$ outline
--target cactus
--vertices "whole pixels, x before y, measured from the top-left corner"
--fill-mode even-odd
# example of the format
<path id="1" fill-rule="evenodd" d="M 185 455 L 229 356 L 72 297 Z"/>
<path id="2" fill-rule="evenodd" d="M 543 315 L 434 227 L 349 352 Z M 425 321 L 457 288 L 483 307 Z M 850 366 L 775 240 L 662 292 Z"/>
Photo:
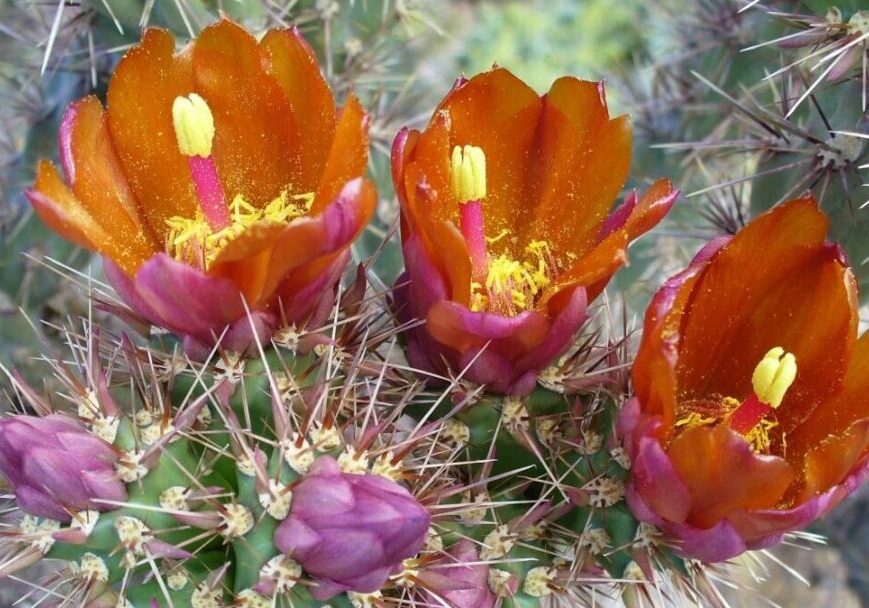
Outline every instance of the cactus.
<path id="1" fill-rule="evenodd" d="M 593 318 L 565 354 L 544 370 L 526 396 L 506 395 L 468 381 L 460 371 L 445 379 L 406 363 L 408 335 L 418 324 L 394 319 L 388 290 L 403 269 L 396 233 L 398 206 L 382 199 L 374 220 L 351 248 L 357 273 L 345 273 L 334 308 L 316 328 L 281 323 L 269 341 L 258 340 L 254 313 L 246 316 L 256 346 L 241 354 L 219 343 L 203 360 L 187 358 L 181 339 L 146 328 L 101 285 L 82 278 L 41 279 L 24 303 L 12 288 L 22 275 L 3 272 L 0 308 L 23 304 L 34 319 L 47 320 L 54 345 L 18 352 L 16 344 L 32 339 L 27 318 L 3 324 L 1 365 L 16 414 L 0 419 L 0 470 L 17 497 L 4 512 L 0 577 L 16 575 L 44 559 L 62 565 L 42 585 L 60 606 L 222 606 L 366 607 L 442 605 L 452 607 L 595 605 L 615 597 L 631 607 L 664 601 L 726 606 L 718 586 L 727 569 L 681 557 L 677 543 L 635 515 L 624 500 L 632 464 L 616 427 L 632 391 L 628 371 L 633 362 L 632 327 L 616 327 L 618 313 L 636 313 L 675 257 L 666 237 L 631 250 L 632 266 L 613 281 L 628 307 L 608 302 L 590 309 Z M 699 30 L 714 33 L 710 48 L 675 49 L 676 59 L 621 88 L 622 98 L 667 92 L 629 108 L 648 143 L 692 150 L 683 157 L 636 145 L 633 183 L 640 186 L 671 169 L 682 187 L 712 200 L 678 205 L 670 224 L 707 237 L 736 232 L 750 217 L 810 184 L 835 222 L 832 236 L 846 244 L 857 272 L 866 256 L 855 169 L 866 163 L 858 61 L 794 105 L 814 81 L 801 79 L 798 65 L 779 74 L 777 91 L 763 81 L 765 65 L 743 48 L 796 30 L 835 51 L 864 29 L 856 5 L 837 12 L 820 0 L 790 14 L 723 0 L 661 19 L 690 46 Z M 260 1 L 155 3 L 142 0 L 108 0 L 67 7 L 63 30 L 45 35 L 70 47 L 49 46 L 43 112 L 20 122 L 28 147 L 11 189 L 30 183 L 34 155 L 49 156 L 63 107 L 87 91 L 102 92 L 120 48 L 138 40 L 141 25 L 163 26 L 184 39 L 216 19 L 221 9 L 256 33 L 276 24 L 297 23 L 322 61 L 325 77 L 340 97 L 353 89 L 373 112 L 370 170 L 382 193 L 390 192 L 388 147 L 395 132 L 420 112 L 401 75 L 412 70 L 418 53 L 405 52 L 405 41 L 430 28 L 432 18 L 423 2 L 294 2 L 290 16 Z M 43 241 L 49 255 L 88 276 L 99 265 L 25 217 L 17 199 L 9 208 L 16 227 L 0 252 L 4 261 Z M 87 292 L 72 322 L 61 323 L 45 303 L 57 292 Z M 470 34 L 463 66 L 480 59 L 488 25 Z M 541 31 L 548 31 L 545 14 L 516 4 L 508 13 L 512 19 L 534 18 Z M 557 12 L 560 40 L 569 35 L 578 13 L 566 4 Z M 785 45 L 776 65 L 787 66 L 817 48 Z M 719 194 L 735 173 L 747 188 L 732 200 Z M 748 164 L 716 153 L 723 148 L 747 153 Z M 659 57 L 660 39 L 652 37 L 640 51 Z M 724 122 L 708 110 L 709 104 L 734 111 Z M 614 45 L 606 53 L 622 64 L 628 53 Z M 98 52 L 93 63 L 80 60 L 93 41 Z M 120 322 L 131 322 L 144 335 L 132 336 Z M 673 7 L 663 0 L 648 10 L 667 11 Z M 532 49 L 519 54 L 538 66 Z"/>
<path id="2" fill-rule="evenodd" d="M 632 113 L 642 135 L 641 154 L 635 166 L 637 172 L 657 174 L 663 165 L 688 194 L 682 208 L 671 215 L 671 237 L 662 240 L 657 251 L 666 256 L 687 256 L 685 244 L 717 234 L 733 234 L 754 215 L 809 189 L 831 218 L 831 238 L 843 244 L 860 285 L 860 298 L 865 307 L 867 288 L 867 180 L 866 42 L 857 40 L 865 31 L 865 3 L 818 1 L 749 4 L 735 1 L 688 4 L 663 0 L 652 5 L 651 56 L 644 59 L 640 78 L 630 77 L 621 83 L 634 99 Z M 835 522 L 818 530 L 831 536 L 850 572 L 853 589 L 864 596 L 862 573 L 866 571 L 865 536 L 839 534 Z M 862 519 L 860 501 L 845 504 L 837 516 L 845 521 Z"/>
<path id="3" fill-rule="evenodd" d="M 662 162 L 676 168 L 690 204 L 674 216 L 681 232 L 709 234 L 733 233 L 753 215 L 810 190 L 832 219 L 832 239 L 842 243 L 852 261 L 865 299 L 867 291 L 865 194 L 867 147 L 865 52 L 866 12 L 855 2 L 782 3 L 774 8 L 729 1 L 693 5 L 686 14 L 681 3 L 659 2 L 654 6 L 660 17 L 650 22 L 668 26 L 652 32 L 652 40 L 666 40 L 668 48 L 653 55 L 645 71 L 650 77 L 625 83 L 634 94 L 635 105 L 644 110 L 634 114 L 645 134 L 637 172 L 659 172 Z"/>
<path id="4" fill-rule="evenodd" d="M 39 416 L 59 420 L 113 451 L 111 464 L 125 487 L 126 499 L 50 490 L 51 500 L 63 508 L 53 519 L 26 514 L 10 504 L 3 573 L 7 576 L 45 557 L 66 563 L 55 577 L 70 605 L 190 606 L 369 606 L 428 605 L 432 598 L 451 597 L 455 606 L 490 605 L 499 596 L 519 606 L 535 606 L 548 597 L 577 601 L 615 592 L 630 595 L 650 593 L 661 571 L 688 597 L 699 598 L 712 586 L 701 569 L 675 556 L 649 526 L 637 522 L 624 505 L 624 483 L 630 463 L 613 438 L 615 408 L 625 388 L 623 374 L 618 373 L 620 344 L 595 346 L 549 370 L 545 384 L 526 398 L 485 396 L 476 388 L 456 383 L 439 392 L 423 388 L 388 355 L 395 346 L 394 329 L 373 338 L 357 332 L 378 314 L 375 306 L 343 306 L 335 316 L 357 320 L 325 328 L 335 338 L 302 354 L 305 339 L 288 329 L 271 345 L 262 345 L 261 356 L 247 361 L 227 352 L 216 352 L 210 361 L 199 365 L 182 358 L 171 342 L 135 345 L 126 338 L 108 339 L 86 324 L 84 333 L 67 332 L 75 363 L 50 362 L 62 390 L 54 397 L 41 394 L 18 376 L 12 377 L 21 403 Z M 420 546 L 390 568 L 387 581 L 372 593 L 341 592 L 327 601 L 315 599 L 317 586 L 303 565 L 280 552 L 290 536 L 280 530 L 310 502 L 305 484 L 325 457 L 340 474 L 363 481 L 374 477 L 373 496 L 389 485 L 424 515 Z M 481 604 L 468 604 L 439 572 L 467 568 L 449 557 L 454 554 L 486 571 L 472 577 Z M 12 441 L 0 445 L 5 468 Z"/>
<path id="5" fill-rule="evenodd" d="M 57 274 L 99 276 L 99 265 L 90 255 L 59 238 L 34 216 L 21 193 L 32 182 L 37 159 L 57 157 L 57 133 L 62 114 L 71 102 L 91 92 L 104 95 L 109 74 L 123 53 L 140 38 L 143 27 L 169 28 L 182 42 L 225 13 L 257 33 L 269 27 L 299 24 L 329 68 L 327 76 L 337 92 L 355 91 L 365 101 L 381 108 L 371 129 L 375 150 L 386 150 L 397 123 L 416 110 L 409 105 L 416 96 L 407 92 L 402 74 L 410 74 L 417 53 L 395 52 L 407 39 L 426 40 L 434 24 L 428 8 L 413 2 L 316 2 L 311 0 L 294 4 L 291 12 L 273 11 L 260 0 L 204 1 L 169 3 L 138 0 L 96 0 L 59 8 L 55 2 L 43 5 L 0 2 L 0 21 L 21 32 L 18 37 L 0 36 L 0 53 L 15 60 L 1 68 L 0 93 L 7 101 L 0 110 L 4 130 L 0 147 L 0 269 L 0 363 L 17 368 L 30 382 L 40 381 L 33 364 L 43 344 L 54 344 L 60 337 L 52 326 L 39 323 L 60 324 L 66 314 L 89 315 L 87 302 L 69 281 L 57 281 Z M 396 246 L 383 247 L 383 237 L 393 229 L 397 214 L 384 204 L 376 219 L 355 246 L 357 262 L 377 251 L 377 272 L 390 282 L 400 271 L 400 257 Z M 371 161 L 379 182 L 388 182 L 387 156 L 383 153 Z M 62 263 L 50 268 L 45 259 Z"/>

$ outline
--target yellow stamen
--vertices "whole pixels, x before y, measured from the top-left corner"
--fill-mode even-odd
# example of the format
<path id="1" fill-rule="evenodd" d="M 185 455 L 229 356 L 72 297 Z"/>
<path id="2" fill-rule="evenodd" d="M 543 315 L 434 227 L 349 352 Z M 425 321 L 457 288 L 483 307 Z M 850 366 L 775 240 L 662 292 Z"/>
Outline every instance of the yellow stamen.
<path id="1" fill-rule="evenodd" d="M 246 201 L 241 195 L 237 195 L 229 206 L 231 222 L 230 226 L 214 232 L 200 211 L 195 218 L 171 217 L 166 221 L 169 231 L 167 242 L 168 252 L 176 258 L 191 263 L 203 262 L 206 269 L 227 245 L 254 224 L 285 224 L 309 212 L 314 200 L 313 192 L 290 196 L 285 189 L 279 196 L 261 208 L 257 208 Z"/>
<path id="2" fill-rule="evenodd" d="M 532 241 L 525 249 L 525 253 L 532 257 L 521 262 L 506 254 L 502 254 L 489 260 L 487 272 L 484 283 L 475 282 L 471 283 L 471 309 L 475 311 L 492 309 L 502 314 L 513 315 L 533 307 L 537 297 L 547 285 L 552 282 L 556 265 L 546 241 Z"/>
<path id="3" fill-rule="evenodd" d="M 213 115 L 205 99 L 192 92 L 188 97 L 180 96 L 174 100 L 172 110 L 173 124 L 178 145 L 180 152 L 186 156 L 200 156 L 207 159 L 211 154 L 215 129 Z"/>
<path id="4" fill-rule="evenodd" d="M 466 145 L 464 146 L 455 146 L 452 151 L 451 162 L 451 182 L 454 195 L 460 202 L 479 201 L 486 197 L 486 159 L 485 154 L 481 148 L 474 146 Z"/>
<path id="5" fill-rule="evenodd" d="M 717 419 L 710 417 L 704 417 L 700 414 L 696 412 L 692 412 L 685 417 L 675 423 L 675 427 L 681 427 L 692 428 L 700 426 L 706 426 L 715 422 Z"/>
<path id="6" fill-rule="evenodd" d="M 765 419 L 762 419 L 759 423 L 752 428 L 749 432 L 744 435 L 745 439 L 750 443 L 754 451 L 758 453 L 762 453 L 767 452 L 771 444 L 769 433 L 772 429 L 778 426 L 777 422 Z"/>
<path id="7" fill-rule="evenodd" d="M 794 382 L 797 371 L 796 357 L 791 353 L 786 353 L 782 347 L 776 347 L 769 350 L 754 370 L 752 377 L 753 390 L 760 401 L 774 408 L 779 407 L 787 391 Z"/>
<path id="8" fill-rule="evenodd" d="M 486 237 L 487 244 L 494 244 L 501 240 L 506 236 L 510 234 L 510 231 L 506 229 L 502 229 L 499 234 L 493 237 Z"/>

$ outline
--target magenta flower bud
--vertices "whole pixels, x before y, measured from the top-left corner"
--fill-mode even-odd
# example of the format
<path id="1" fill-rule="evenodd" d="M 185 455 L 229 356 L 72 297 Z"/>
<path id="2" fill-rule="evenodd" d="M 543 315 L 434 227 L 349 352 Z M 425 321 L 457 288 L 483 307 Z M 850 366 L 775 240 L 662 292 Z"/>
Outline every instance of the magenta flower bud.
<path id="1" fill-rule="evenodd" d="M 0 420 L 0 471 L 13 487 L 18 506 L 27 513 L 64 522 L 71 520 L 71 513 L 87 509 L 108 510 L 111 506 L 93 501 L 99 499 L 122 501 L 127 499 L 125 485 L 117 477 L 115 471 L 116 453 L 108 443 L 91 434 L 77 422 L 58 413 L 45 417 L 17 415 Z"/>
<path id="2" fill-rule="evenodd" d="M 496 597 L 489 588 L 489 565 L 480 562 L 479 552 L 476 545 L 468 539 L 462 539 L 455 543 L 442 558 L 428 565 L 419 573 L 418 578 L 424 587 L 422 594 L 426 606 L 440 606 L 445 604 L 451 608 L 491 608 L 495 605 Z"/>
<path id="3" fill-rule="evenodd" d="M 389 576 L 401 570 L 402 561 L 415 555 L 421 550 L 430 521 L 429 513 L 406 489 L 388 479 L 370 474 L 344 474 L 334 459 L 323 455 L 312 466 L 308 474 L 294 489 L 290 515 L 280 524 L 275 537 L 276 546 L 301 566 L 318 584 L 310 590 L 315 599 L 325 600 L 343 591 L 371 593 L 381 588 Z"/>

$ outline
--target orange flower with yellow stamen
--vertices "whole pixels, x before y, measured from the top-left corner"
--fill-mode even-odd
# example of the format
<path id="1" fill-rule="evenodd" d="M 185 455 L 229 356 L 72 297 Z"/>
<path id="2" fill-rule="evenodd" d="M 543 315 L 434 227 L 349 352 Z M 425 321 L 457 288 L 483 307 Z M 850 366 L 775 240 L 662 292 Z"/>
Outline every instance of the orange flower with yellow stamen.
<path id="1" fill-rule="evenodd" d="M 408 356 L 414 367 L 443 374 L 465 372 L 465 377 L 500 392 L 523 393 L 532 389 L 538 373 L 567 349 L 586 316 L 587 304 L 601 292 L 612 274 L 625 263 L 628 243 L 660 221 L 679 195 L 667 180 L 658 181 L 640 198 L 633 194 L 613 213 L 609 211 L 627 178 L 631 153 L 631 129 L 627 117 L 609 118 L 602 84 L 565 77 L 556 81 L 542 97 L 505 69 L 497 68 L 468 80 L 460 79 L 439 105 L 425 131 L 400 131 L 393 146 L 393 180 L 401 205 L 403 247 L 406 271 L 396 284 L 395 309 L 401 320 L 424 319 L 426 325 L 409 330 Z"/>
<path id="2" fill-rule="evenodd" d="M 60 154 L 66 181 L 49 162 L 42 162 L 28 197 L 42 220 L 65 237 L 105 256 L 107 277 L 127 304 L 140 316 L 183 337 L 190 353 L 204 354 L 226 330 L 222 345 L 241 352 L 251 347 L 254 332 L 265 340 L 279 323 L 321 323 L 331 307 L 338 280 L 349 255 L 349 246 L 372 216 L 377 197 L 371 184 L 363 177 L 367 160 L 367 117 L 352 94 L 339 112 L 311 50 L 295 29 L 271 29 L 259 42 L 232 21 L 221 19 L 176 54 L 173 36 L 160 29 L 149 29 L 141 42 L 124 56 L 110 82 L 105 109 L 96 97 L 85 97 L 67 109 L 60 131 Z M 253 314 L 247 319 L 245 302 Z"/>
<path id="3" fill-rule="evenodd" d="M 804 527 L 837 504 L 869 474 L 869 373 L 869 333 L 857 338 L 857 286 L 840 247 L 825 240 L 829 222 L 811 197 L 786 202 L 752 221 L 732 238 L 718 239 L 702 250 L 688 269 L 668 281 L 655 296 L 646 314 L 643 336 L 632 372 L 635 396 L 623 409 L 619 428 L 632 459 L 632 477 L 627 490 L 628 503 L 635 516 L 662 529 L 674 539 L 679 553 L 705 561 L 722 561 L 749 549 L 765 548 L 779 541 L 784 533 Z"/>

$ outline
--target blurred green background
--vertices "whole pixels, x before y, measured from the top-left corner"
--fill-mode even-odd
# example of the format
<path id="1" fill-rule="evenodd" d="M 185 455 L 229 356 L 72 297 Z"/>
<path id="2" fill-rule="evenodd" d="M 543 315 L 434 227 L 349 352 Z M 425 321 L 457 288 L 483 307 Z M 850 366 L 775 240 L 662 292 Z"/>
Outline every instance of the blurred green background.
<path id="1" fill-rule="evenodd" d="M 707 238 L 736 230 L 751 214 L 810 188 L 833 219 L 833 236 L 844 243 L 866 294 L 869 229 L 866 221 L 867 175 L 865 87 L 866 40 L 845 54 L 843 47 L 864 34 L 855 15 L 865 2 L 709 0 L 550 0 L 546 1 L 274 0 L 0 0 L 0 364 L 16 367 L 37 383 L 52 383 L 31 370 L 31 363 L 59 337 L 54 326 L 90 312 L 85 288 L 90 278 L 99 280 L 99 262 L 50 234 L 32 215 L 21 194 L 31 180 L 36 159 L 56 157 L 56 132 L 61 112 L 70 101 L 93 90 L 103 94 L 108 76 L 123 51 L 136 41 L 144 25 L 168 26 L 183 41 L 224 12 L 255 30 L 296 23 L 316 49 L 338 94 L 354 88 L 374 115 L 371 169 L 382 196 L 377 218 L 354 251 L 359 260 L 368 257 L 392 233 L 375 266 L 384 288 L 395 278 L 401 266 L 394 232 L 397 210 L 388 176 L 388 149 L 395 131 L 407 124 L 420 126 L 460 72 L 471 75 L 498 62 L 542 92 L 563 73 L 606 81 L 611 112 L 631 114 L 636 135 L 631 187 L 642 187 L 658 176 L 669 175 L 686 194 L 669 220 L 632 250 L 631 263 L 609 289 L 613 307 L 624 307 L 633 324 L 661 279 L 680 268 Z M 834 519 L 818 529 L 832 539 L 832 546 L 806 551 L 784 546 L 775 554 L 804 574 L 813 588 L 801 584 L 772 560 L 769 571 L 753 562 L 736 588 L 722 590 L 733 605 L 758 606 L 757 588 L 775 605 L 869 606 L 867 497 L 865 493 L 838 510 Z M 795 47 L 774 42 L 782 37 L 812 44 Z M 838 65 L 832 77 L 822 77 L 831 62 Z"/>

